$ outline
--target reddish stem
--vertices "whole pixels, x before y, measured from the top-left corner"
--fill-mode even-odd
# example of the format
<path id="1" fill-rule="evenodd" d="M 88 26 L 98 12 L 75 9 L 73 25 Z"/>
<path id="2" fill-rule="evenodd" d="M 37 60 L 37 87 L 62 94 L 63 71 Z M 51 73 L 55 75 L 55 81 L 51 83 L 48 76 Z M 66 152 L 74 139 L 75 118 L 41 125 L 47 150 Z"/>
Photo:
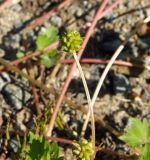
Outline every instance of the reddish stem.
<path id="1" fill-rule="evenodd" d="M 66 144 L 73 144 L 73 141 L 71 140 L 66 139 L 62 138 L 54 137 L 46 137 L 46 139 L 58 142 Z"/>
<path id="2" fill-rule="evenodd" d="M 36 110 L 39 116 L 43 115 L 42 114 L 41 107 L 40 106 L 39 99 L 36 88 L 33 86 L 32 89 L 34 99 L 35 107 L 36 105 Z"/>
<path id="3" fill-rule="evenodd" d="M 115 5 L 113 4 L 103 12 L 104 8 L 106 4 L 106 0 L 104 0 L 102 4 L 99 8 L 96 14 L 90 27 L 87 32 L 84 40 L 80 50 L 78 53 L 78 58 L 80 59 L 88 41 L 93 30 L 96 25 L 97 21 L 100 19 L 111 10 L 120 2 L 120 0 L 116 0 Z M 72 78 L 72 76 L 76 68 L 76 64 L 74 62 L 71 68 L 68 76 L 66 80 L 61 93 L 59 97 L 55 107 L 54 110 L 52 117 L 49 124 L 48 129 L 45 135 L 47 136 L 51 136 L 55 121 L 56 118 L 59 110 L 59 108 L 61 104 L 64 97 L 65 93 L 67 90 L 69 85 Z"/>
<path id="4" fill-rule="evenodd" d="M 88 58 L 84 58 L 79 61 L 82 63 L 96 63 L 100 64 L 98 63 L 105 64 L 109 63 L 110 60 L 108 59 L 102 59 Z M 132 62 L 129 62 L 121 60 L 117 60 L 112 64 L 124 66 L 131 67 L 143 68 L 144 66 L 139 65 L 131 63 Z M 74 59 L 64 59 L 66 60 L 61 60 L 60 63 L 65 64 L 70 64 L 74 63 Z"/>
<path id="5" fill-rule="evenodd" d="M 50 140 L 62 143 L 67 144 L 73 144 L 73 141 L 68 139 L 61 138 L 55 137 L 47 137 L 48 140 Z M 24 133 L 20 131 L 18 131 L 12 130 L 14 131 L 10 131 L 11 136 L 12 135 L 15 135 L 24 136 Z M 5 135 L 5 130 L 0 128 L 0 135 Z"/>
<path id="6" fill-rule="evenodd" d="M 11 65 L 17 65 L 22 62 L 27 60 L 33 57 L 39 56 L 40 55 L 40 51 L 35 51 L 29 54 L 27 54 L 23 57 L 10 62 Z M 44 49 L 44 51 L 47 51 L 53 48 L 57 48 L 59 44 L 59 41 L 58 41 L 56 42 L 55 42 Z M 0 71 L 3 71 L 5 67 L 3 66 L 1 66 L 0 69 Z"/>
<path id="7" fill-rule="evenodd" d="M 65 0 L 56 7 L 51 10 L 40 17 L 36 19 L 32 22 L 30 22 L 32 23 L 28 25 L 24 30 L 27 31 L 31 30 L 40 25 L 44 23 L 43 22 L 49 18 L 51 16 L 57 12 L 61 9 L 68 4 L 69 0 Z"/>
<path id="8" fill-rule="evenodd" d="M 10 6 L 12 4 L 12 0 L 5 0 L 0 6 L 0 13 L 6 8 Z"/>

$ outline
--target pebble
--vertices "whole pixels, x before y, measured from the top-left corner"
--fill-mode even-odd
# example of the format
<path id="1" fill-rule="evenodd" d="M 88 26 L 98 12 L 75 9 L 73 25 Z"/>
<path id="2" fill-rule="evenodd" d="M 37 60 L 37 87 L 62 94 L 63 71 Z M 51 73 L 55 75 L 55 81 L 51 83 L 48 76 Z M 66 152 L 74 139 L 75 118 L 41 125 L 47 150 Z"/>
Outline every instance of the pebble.
<path id="1" fill-rule="evenodd" d="M 0 74 L 0 92 L 4 86 L 11 81 L 10 77 L 9 76 L 6 72 L 4 72 Z"/>
<path id="2" fill-rule="evenodd" d="M 150 37 L 148 36 L 146 36 L 139 39 L 139 45 L 140 49 L 145 50 L 150 48 Z"/>
<path id="3" fill-rule="evenodd" d="M 30 110 L 24 109 L 23 109 L 16 114 L 16 118 L 17 124 L 22 131 L 26 131 L 27 128 L 25 124 L 23 124 L 29 122 L 29 120 L 31 116 L 30 112 L 28 111 Z"/>
<path id="4" fill-rule="evenodd" d="M 0 57 L 3 57 L 5 55 L 5 51 L 4 50 L 0 48 Z"/>
<path id="5" fill-rule="evenodd" d="M 146 56 L 145 61 L 144 59 L 144 64 L 148 67 L 150 67 L 150 56 Z"/>
<path id="6" fill-rule="evenodd" d="M 52 16 L 50 21 L 51 21 L 52 24 L 58 27 L 61 27 L 62 23 L 62 20 L 59 16 L 55 15 L 53 16 Z"/>
<path id="7" fill-rule="evenodd" d="M 21 38 L 19 34 L 14 34 L 16 35 L 12 34 L 14 35 L 10 35 L 7 37 L 5 37 L 4 44 L 5 42 L 5 46 L 9 47 L 12 46 L 12 48 L 19 48 L 20 46 L 20 42 L 19 44 L 20 38 Z"/>
<path id="8" fill-rule="evenodd" d="M 79 17 L 84 13 L 84 10 L 82 8 L 78 7 L 76 12 L 76 16 Z"/>
<path id="9" fill-rule="evenodd" d="M 116 74 L 112 77 L 113 79 L 113 90 L 115 94 L 119 93 L 123 93 L 126 94 L 130 92 L 131 91 L 131 87 L 129 81 L 124 75 L 120 74 Z"/>
<path id="10" fill-rule="evenodd" d="M 10 84 L 12 83 L 5 85 L 5 88 L 4 86 L 2 92 L 8 100 L 9 104 L 11 104 L 16 110 L 20 110 L 23 106 L 30 98 L 31 97 L 29 93 L 26 91 L 24 90 L 26 89 L 21 88 L 18 86 L 14 84 Z"/>
<path id="11" fill-rule="evenodd" d="M 11 138 L 10 143 L 11 150 L 12 148 L 15 153 L 18 151 L 18 142 L 16 138 Z"/>

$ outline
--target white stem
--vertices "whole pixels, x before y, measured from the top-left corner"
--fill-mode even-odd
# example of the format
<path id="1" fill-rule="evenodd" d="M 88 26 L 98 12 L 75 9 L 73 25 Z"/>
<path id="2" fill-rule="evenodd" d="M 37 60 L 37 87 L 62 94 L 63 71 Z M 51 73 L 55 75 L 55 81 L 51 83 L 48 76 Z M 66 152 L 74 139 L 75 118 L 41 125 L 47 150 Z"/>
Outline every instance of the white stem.
<path id="1" fill-rule="evenodd" d="M 80 64 L 77 56 L 76 53 L 73 53 L 74 58 L 76 62 L 78 69 L 80 73 L 81 78 L 83 83 L 86 95 L 88 103 L 88 108 L 89 106 L 88 112 L 89 118 L 91 114 L 91 118 L 92 130 L 92 142 L 94 150 L 95 148 L 95 122 L 94 117 L 93 108 L 91 104 L 91 99 L 88 87 L 86 81 L 84 74 L 82 70 L 82 68 Z"/>
<path id="2" fill-rule="evenodd" d="M 124 45 L 120 45 L 109 62 L 107 65 L 100 78 L 94 93 L 93 98 L 92 96 L 91 106 L 93 109 L 97 96 L 98 96 L 98 92 L 99 93 L 105 78 L 112 65 L 116 59 L 117 57 L 123 49 L 124 47 Z M 90 113 L 88 112 L 86 120 L 83 127 L 83 130 L 86 130 L 88 122 L 90 117 Z"/>
<path id="3" fill-rule="evenodd" d="M 94 104 L 98 95 L 98 93 L 99 93 L 105 78 L 111 67 L 118 56 L 124 48 L 125 43 L 124 45 L 120 45 L 117 50 L 116 50 L 114 54 L 107 65 L 101 76 L 97 85 L 96 89 L 92 98 L 91 106 L 93 109 L 94 105 Z M 86 120 L 83 126 L 83 130 L 85 131 L 86 130 L 90 115 L 90 113 L 88 112 Z M 143 23 L 148 23 L 150 20 L 150 16 L 146 18 L 143 20 Z M 129 38 L 132 36 L 131 34 Z"/>

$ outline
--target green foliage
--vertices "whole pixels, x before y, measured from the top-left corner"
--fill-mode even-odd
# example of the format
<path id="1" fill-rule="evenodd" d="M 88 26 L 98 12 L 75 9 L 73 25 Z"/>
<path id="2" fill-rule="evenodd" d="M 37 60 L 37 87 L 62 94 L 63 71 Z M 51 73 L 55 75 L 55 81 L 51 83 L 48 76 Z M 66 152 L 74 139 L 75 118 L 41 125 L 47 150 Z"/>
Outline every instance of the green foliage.
<path id="1" fill-rule="evenodd" d="M 150 160 L 150 144 L 145 144 L 144 146 L 140 157 L 139 160 Z"/>
<path id="2" fill-rule="evenodd" d="M 40 116 L 41 117 L 37 117 L 37 122 L 39 129 L 40 132 L 42 132 L 46 130 L 47 125 L 49 122 L 52 114 L 53 114 L 54 103 L 53 101 L 50 105 L 50 107 L 45 109 L 42 115 L 42 117 Z M 65 123 L 63 119 L 63 116 L 60 110 L 59 109 L 58 115 L 55 122 L 55 127 L 59 130 L 63 130 L 65 127 Z"/>
<path id="3" fill-rule="evenodd" d="M 39 35 L 36 41 L 37 49 L 41 51 L 49 45 L 50 45 L 50 38 L 45 35 L 46 34 L 43 34 Z"/>
<path id="4" fill-rule="evenodd" d="M 127 133 L 120 137 L 120 139 L 126 142 L 129 146 L 134 147 L 142 147 L 142 150 L 141 155 L 139 159 L 140 160 L 150 160 L 150 122 L 145 119 L 142 121 L 141 121 L 137 119 L 132 119 L 131 128 L 128 129 Z"/>
<path id="5" fill-rule="evenodd" d="M 39 35 L 37 38 L 36 42 L 37 48 L 38 50 L 43 51 L 44 47 L 45 49 L 46 47 L 59 39 L 58 33 L 58 29 L 55 27 L 52 26 L 49 28 L 44 32 L 40 34 Z"/>
<path id="6" fill-rule="evenodd" d="M 93 148 L 92 143 L 87 141 L 87 140 L 82 138 L 82 140 L 81 138 L 78 142 L 77 140 L 73 145 L 75 146 L 75 149 L 73 151 L 76 156 L 77 160 L 90 160 L 92 155 L 93 155 L 94 151 Z"/>
<path id="7" fill-rule="evenodd" d="M 37 49 L 41 51 L 42 53 L 40 57 L 40 59 L 41 63 L 47 67 L 48 68 L 49 68 L 56 64 L 58 58 L 57 51 L 56 49 L 53 49 L 48 52 L 44 52 L 43 50 L 51 44 L 58 40 L 59 38 L 58 33 L 58 29 L 52 26 L 49 28 L 44 32 L 40 34 L 38 35 L 40 36 L 38 36 L 36 41 Z"/>
<path id="8" fill-rule="evenodd" d="M 39 136 L 35 134 L 32 132 L 29 133 L 28 141 L 27 142 L 27 137 L 25 136 L 23 144 L 19 150 L 19 158 L 27 160 L 61 160 L 65 159 L 63 157 L 59 157 L 59 148 L 57 144 L 58 143 L 52 142 L 48 142 L 43 136 Z"/>
<path id="9" fill-rule="evenodd" d="M 6 138 L 9 142 L 10 138 L 9 128 L 10 126 L 10 119 L 8 119 L 8 121 L 6 125 L 6 132 L 5 130 L 6 134 Z"/>
<path id="10" fill-rule="evenodd" d="M 16 56 L 18 59 L 24 57 L 25 55 L 25 53 L 20 51 L 16 53 Z"/>
<path id="11" fill-rule="evenodd" d="M 44 52 L 44 49 L 50 45 L 55 42 L 59 39 L 58 33 L 58 29 L 56 27 L 52 26 L 51 27 L 47 29 L 43 32 L 39 34 L 36 40 L 37 51 L 38 49 L 41 53 L 40 60 L 40 62 L 48 68 L 49 68 L 56 64 L 57 60 L 58 60 L 58 56 L 57 51 L 56 49 L 53 49 L 47 52 Z M 16 54 L 17 59 L 18 58 L 21 58 L 25 56 L 25 53 L 24 53 L 20 51 Z M 34 57 L 31 59 L 36 60 L 38 60 Z"/>
<path id="12" fill-rule="evenodd" d="M 70 53 L 74 53 L 78 51 L 80 48 L 80 46 L 83 40 L 82 37 L 81 37 L 79 32 L 75 31 L 68 30 L 64 35 L 62 38 L 62 46 L 63 50 Z"/>
<path id="13" fill-rule="evenodd" d="M 49 68 L 56 64 L 58 58 L 57 54 L 57 50 L 55 49 L 52 50 L 46 53 L 44 53 L 40 56 L 40 60 L 42 64 L 46 66 L 48 68 Z"/>

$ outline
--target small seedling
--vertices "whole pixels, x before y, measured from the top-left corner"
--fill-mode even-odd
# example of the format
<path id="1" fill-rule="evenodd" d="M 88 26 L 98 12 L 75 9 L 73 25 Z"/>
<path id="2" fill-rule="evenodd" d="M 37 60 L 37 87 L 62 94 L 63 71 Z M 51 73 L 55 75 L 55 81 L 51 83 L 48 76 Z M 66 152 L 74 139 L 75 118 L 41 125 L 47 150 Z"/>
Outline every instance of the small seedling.
<path id="1" fill-rule="evenodd" d="M 64 160 L 64 158 L 59 156 L 59 148 L 57 144 L 58 143 L 53 142 L 49 142 L 42 136 L 37 135 L 32 132 L 29 132 L 29 134 L 27 138 L 25 135 L 24 140 L 22 145 L 19 145 L 20 147 L 18 151 L 18 157 L 15 156 L 15 158 L 19 158 L 27 160 Z"/>
<path id="2" fill-rule="evenodd" d="M 52 26 L 49 29 L 45 30 L 45 32 L 40 33 L 37 38 L 36 42 L 37 48 L 37 50 L 41 51 L 41 54 L 40 59 L 41 63 L 47 67 L 48 68 L 49 68 L 56 64 L 56 63 L 58 59 L 57 50 L 55 49 L 53 49 L 47 52 L 46 52 L 43 50 L 51 44 L 55 42 L 59 39 L 58 33 L 58 29 Z"/>
<path id="3" fill-rule="evenodd" d="M 47 29 L 38 35 L 37 39 L 36 40 L 36 49 L 41 52 L 40 58 L 40 62 L 45 66 L 48 68 L 49 68 L 56 64 L 57 60 L 58 60 L 58 56 L 57 51 L 56 49 L 52 49 L 52 50 L 46 52 L 45 50 L 44 52 L 44 49 L 53 43 L 57 41 L 58 41 L 59 38 L 58 33 L 58 29 L 56 27 L 52 26 L 51 27 Z M 19 58 L 20 58 L 24 57 L 27 53 L 25 54 L 24 52 L 20 51 L 16 53 L 16 57 Z M 38 60 L 34 57 L 31 59 L 36 60 Z"/>
<path id="4" fill-rule="evenodd" d="M 142 121 L 141 121 L 138 119 L 132 119 L 131 122 L 131 126 L 128 130 L 124 135 L 120 137 L 120 139 L 127 143 L 130 147 L 134 148 L 138 147 L 140 151 L 139 156 L 139 160 L 150 160 L 150 123 L 149 121 L 145 119 Z"/>
<path id="5" fill-rule="evenodd" d="M 53 113 L 54 102 L 53 101 L 50 105 L 50 107 L 45 109 L 43 112 L 42 116 L 38 117 L 37 117 L 36 121 L 38 130 L 42 133 L 44 131 L 46 131 L 47 125 L 50 120 L 50 118 Z M 63 130 L 65 127 L 65 123 L 63 119 L 63 115 L 60 110 L 58 113 L 58 115 L 55 122 L 55 127 L 59 130 Z"/>

